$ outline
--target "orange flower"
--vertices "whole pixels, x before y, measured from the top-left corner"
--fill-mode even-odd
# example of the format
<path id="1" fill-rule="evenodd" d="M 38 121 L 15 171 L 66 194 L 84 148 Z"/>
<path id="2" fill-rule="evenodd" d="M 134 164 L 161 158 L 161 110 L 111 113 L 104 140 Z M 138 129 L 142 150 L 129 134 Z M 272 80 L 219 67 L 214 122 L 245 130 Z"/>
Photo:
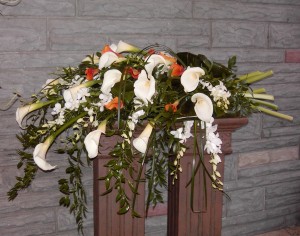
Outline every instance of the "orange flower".
<path id="1" fill-rule="evenodd" d="M 137 79 L 140 73 L 140 71 L 131 67 L 128 69 L 128 73 L 135 79 Z"/>
<path id="2" fill-rule="evenodd" d="M 171 111 L 176 112 L 177 111 L 177 107 L 179 103 L 178 100 L 173 103 L 167 104 L 166 103 L 165 108 L 166 111 Z"/>
<path id="3" fill-rule="evenodd" d="M 86 79 L 89 80 L 93 80 L 94 75 L 96 75 L 99 71 L 99 69 L 90 68 L 86 68 L 85 72 L 86 76 Z"/>
<path id="4" fill-rule="evenodd" d="M 184 67 L 176 63 L 173 63 L 170 67 L 171 73 L 171 77 L 176 77 L 181 76 L 184 71 Z"/>
<path id="5" fill-rule="evenodd" d="M 107 52 L 113 52 L 113 51 L 110 47 L 109 45 L 105 45 L 102 50 L 101 53 L 102 54 L 106 53 Z"/>
<path id="6" fill-rule="evenodd" d="M 109 102 L 109 103 L 105 105 L 105 109 L 106 108 L 109 110 L 111 110 L 115 108 L 116 109 L 118 109 L 118 101 L 119 103 L 118 97 L 115 97 L 114 99 Z M 124 106 L 123 102 L 122 101 L 121 99 L 120 104 L 120 108 L 121 110 Z"/>
<path id="7" fill-rule="evenodd" d="M 147 54 L 150 55 L 154 54 L 155 52 L 156 51 L 152 48 L 148 50 Z"/>
<path id="8" fill-rule="evenodd" d="M 169 62 L 170 62 L 170 64 L 176 63 L 177 59 L 176 61 L 176 58 L 165 54 L 161 52 L 160 51 L 160 56 L 161 56 L 166 60 Z"/>

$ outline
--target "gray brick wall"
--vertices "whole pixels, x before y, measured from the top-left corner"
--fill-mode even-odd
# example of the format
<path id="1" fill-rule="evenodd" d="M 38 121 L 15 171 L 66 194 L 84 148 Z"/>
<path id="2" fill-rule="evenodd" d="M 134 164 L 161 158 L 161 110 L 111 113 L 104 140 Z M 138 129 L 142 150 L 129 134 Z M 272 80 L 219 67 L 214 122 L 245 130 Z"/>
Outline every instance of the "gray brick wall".
<path id="1" fill-rule="evenodd" d="M 239 71 L 243 73 L 255 70 L 274 70 L 275 74 L 272 80 L 266 80 L 257 85 L 265 87 L 277 97 L 276 102 L 284 112 L 294 116 L 295 120 L 291 123 L 258 114 L 252 116 L 248 125 L 235 133 L 233 143 L 234 153 L 226 158 L 225 187 L 232 200 L 225 199 L 223 215 L 223 235 L 251 235 L 295 224 L 300 224 L 299 206 L 300 192 L 299 136 L 300 130 L 300 105 L 299 101 L 300 75 L 300 13 L 300 2 L 296 0 L 171 0 L 167 1 L 155 0 L 122 0 L 118 1 L 100 0 L 23 0 L 18 6 L 12 7 L 0 5 L 0 99 L 0 104 L 4 104 L 16 90 L 26 98 L 40 87 L 57 67 L 76 64 L 87 54 L 99 49 L 105 44 L 122 40 L 141 46 L 156 42 L 164 44 L 177 51 L 189 51 L 206 54 L 210 58 L 224 62 L 232 55 L 237 55 Z M 47 174 L 40 173 L 31 187 L 20 194 L 14 202 L 7 202 L 6 193 L 13 183 L 18 171 L 15 167 L 18 159 L 15 150 L 20 147 L 14 135 L 19 131 L 14 114 L 17 104 L 13 108 L 0 114 L 0 235 L 58 235 L 62 236 L 76 235 L 76 226 L 72 218 L 65 209 L 60 208 L 57 203 L 59 198 L 56 181 L 64 176 L 64 168 L 66 164 L 63 157 L 50 153 L 48 158 L 59 167 L 54 173 L 55 178 L 49 179 Z M 165 235 L 166 216 L 152 217 L 147 220 L 146 235 Z M 89 212 L 86 226 L 86 235 L 93 235 L 92 204 L 92 178 L 91 169 L 86 168 L 85 173 L 85 181 L 89 195 Z M 286 62 L 287 54 L 296 52 L 295 61 Z"/>

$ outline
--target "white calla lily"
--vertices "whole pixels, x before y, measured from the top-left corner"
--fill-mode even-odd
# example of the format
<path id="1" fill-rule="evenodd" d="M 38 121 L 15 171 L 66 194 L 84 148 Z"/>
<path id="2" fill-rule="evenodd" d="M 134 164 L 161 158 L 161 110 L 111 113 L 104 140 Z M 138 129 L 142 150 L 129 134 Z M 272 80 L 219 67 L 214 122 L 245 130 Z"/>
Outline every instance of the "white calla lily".
<path id="1" fill-rule="evenodd" d="M 16 114 L 16 120 L 19 125 L 23 130 L 26 127 L 22 127 L 22 121 L 27 114 L 31 113 L 31 112 L 39 109 L 43 107 L 44 106 L 48 105 L 52 103 L 56 103 L 57 101 L 58 100 L 54 100 L 46 102 L 41 102 L 28 105 L 18 108 L 17 107 Z"/>
<path id="2" fill-rule="evenodd" d="M 46 154 L 53 141 L 52 140 L 51 135 L 50 138 L 46 139 L 46 141 L 37 145 L 34 150 L 33 154 L 33 158 L 35 162 L 38 167 L 45 171 L 49 171 L 55 169 L 56 167 L 57 166 L 53 166 L 46 161 Z"/>
<path id="3" fill-rule="evenodd" d="M 156 54 L 153 54 L 149 56 L 146 60 L 147 64 L 145 65 L 145 69 L 149 75 L 152 75 L 153 69 L 157 66 L 161 64 L 165 67 L 164 68 L 166 67 L 167 63 L 165 59 L 161 56 Z"/>
<path id="4" fill-rule="evenodd" d="M 105 72 L 103 82 L 101 89 L 102 93 L 107 95 L 108 94 L 110 93 L 112 87 L 118 82 L 120 82 L 122 74 L 119 70 L 115 69 L 112 69 Z"/>
<path id="5" fill-rule="evenodd" d="M 202 93 L 197 93 L 192 96 L 191 101 L 195 103 L 194 109 L 196 114 L 199 119 L 205 122 L 210 122 L 212 117 L 213 111 L 213 105 L 211 99 L 206 95 Z"/>
<path id="6" fill-rule="evenodd" d="M 95 158 L 98 154 L 99 143 L 101 135 L 101 134 L 106 132 L 106 125 L 107 121 L 105 120 L 102 122 L 101 122 L 97 129 L 91 132 L 86 136 L 84 141 L 85 147 L 88 153 L 88 157 L 91 158 Z"/>
<path id="7" fill-rule="evenodd" d="M 151 102 L 152 97 L 155 93 L 155 80 L 153 76 L 149 74 L 148 75 L 150 78 L 148 79 L 146 71 L 144 70 L 140 73 L 138 78 L 134 84 L 134 92 L 137 98 L 141 99 L 147 105 L 150 100 Z"/>
<path id="8" fill-rule="evenodd" d="M 116 52 L 118 53 L 127 52 L 139 52 L 142 50 L 140 49 L 139 48 L 129 44 L 122 41 L 119 41 L 119 42 L 117 46 Z"/>
<path id="9" fill-rule="evenodd" d="M 117 57 L 116 53 L 109 51 L 110 52 L 106 52 L 100 57 L 99 62 L 99 68 L 100 70 L 105 67 L 109 67 L 112 63 L 118 60 L 118 55 Z"/>
<path id="10" fill-rule="evenodd" d="M 147 149 L 148 143 L 149 138 L 152 132 L 153 128 L 152 124 L 149 123 L 144 130 L 139 136 L 139 137 L 134 139 L 133 142 L 133 146 L 140 152 L 144 154 L 145 153 Z"/>
<path id="11" fill-rule="evenodd" d="M 183 73 L 181 76 L 181 84 L 183 85 L 185 93 L 186 92 L 190 92 L 194 91 L 197 87 L 201 76 L 205 75 L 205 74 L 204 70 L 199 67 L 188 67 Z"/>

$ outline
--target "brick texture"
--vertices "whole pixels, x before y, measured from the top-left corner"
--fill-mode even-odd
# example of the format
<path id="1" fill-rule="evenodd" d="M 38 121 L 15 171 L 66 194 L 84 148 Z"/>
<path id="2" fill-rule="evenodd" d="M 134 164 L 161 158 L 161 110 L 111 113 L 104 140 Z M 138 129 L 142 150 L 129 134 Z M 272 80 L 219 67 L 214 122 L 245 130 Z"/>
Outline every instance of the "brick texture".
<path id="1" fill-rule="evenodd" d="M 232 200 L 224 198 L 222 235 L 254 235 L 294 224 L 299 224 L 299 204 L 300 162 L 299 158 L 300 114 L 299 92 L 300 78 L 300 14 L 300 2 L 296 0 L 173 0 L 166 1 L 158 0 L 23 0 L 20 4 L 14 7 L 0 5 L 0 106 L 4 105 L 16 91 L 25 99 L 38 90 L 58 67 L 75 65 L 88 54 L 101 49 L 104 44 L 117 43 L 120 39 L 140 46 L 156 43 L 164 44 L 176 51 L 188 51 L 204 54 L 213 59 L 225 63 L 232 54 L 237 56 L 238 67 L 241 74 L 257 70 L 273 70 L 275 74 L 272 79 L 262 81 L 255 86 L 264 87 L 277 97 L 275 101 L 283 112 L 294 116 L 294 123 L 260 114 L 250 116 L 248 125 L 233 134 L 233 153 L 225 159 L 225 188 Z M 15 166 L 18 160 L 16 150 L 21 147 L 15 136 L 20 130 L 15 120 L 15 109 L 21 104 L 17 103 L 9 110 L 0 112 L 0 235 L 25 235 L 73 236 L 77 234 L 75 221 L 64 208 L 59 207 L 58 200 L 61 196 L 57 189 L 57 180 L 64 177 L 65 157 L 52 152 L 48 153 L 49 162 L 59 166 L 50 179 L 46 173 L 39 173 L 31 187 L 21 193 L 15 201 L 8 202 L 6 194 L 20 172 Z M 166 205 L 162 205 L 157 211 L 153 210 L 146 222 L 146 235 L 166 235 Z M 92 169 L 87 167 L 84 171 L 84 181 L 88 195 L 88 207 L 89 211 L 85 226 L 85 235 L 93 235 L 92 186 Z"/>

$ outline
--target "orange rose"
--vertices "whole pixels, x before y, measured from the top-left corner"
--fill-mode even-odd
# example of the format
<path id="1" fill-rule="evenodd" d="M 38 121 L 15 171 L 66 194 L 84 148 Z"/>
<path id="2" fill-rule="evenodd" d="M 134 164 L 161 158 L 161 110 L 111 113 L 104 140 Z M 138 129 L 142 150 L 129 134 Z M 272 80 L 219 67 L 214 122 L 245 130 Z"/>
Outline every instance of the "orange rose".
<path id="1" fill-rule="evenodd" d="M 116 109 L 118 109 L 118 104 L 119 102 L 118 97 L 115 97 L 114 99 L 109 102 L 109 103 L 105 105 L 105 109 L 106 108 L 109 110 L 111 110 L 115 108 Z M 121 110 L 124 106 L 124 105 L 121 99 L 120 104 L 120 108 Z"/>
<path id="2" fill-rule="evenodd" d="M 99 69 L 90 68 L 86 68 L 85 72 L 86 76 L 86 79 L 89 80 L 93 80 L 94 75 L 96 75 L 99 71 Z"/>
<path id="3" fill-rule="evenodd" d="M 184 71 L 184 67 L 176 63 L 173 63 L 170 67 L 171 73 L 171 77 L 176 77 L 181 76 Z"/>

